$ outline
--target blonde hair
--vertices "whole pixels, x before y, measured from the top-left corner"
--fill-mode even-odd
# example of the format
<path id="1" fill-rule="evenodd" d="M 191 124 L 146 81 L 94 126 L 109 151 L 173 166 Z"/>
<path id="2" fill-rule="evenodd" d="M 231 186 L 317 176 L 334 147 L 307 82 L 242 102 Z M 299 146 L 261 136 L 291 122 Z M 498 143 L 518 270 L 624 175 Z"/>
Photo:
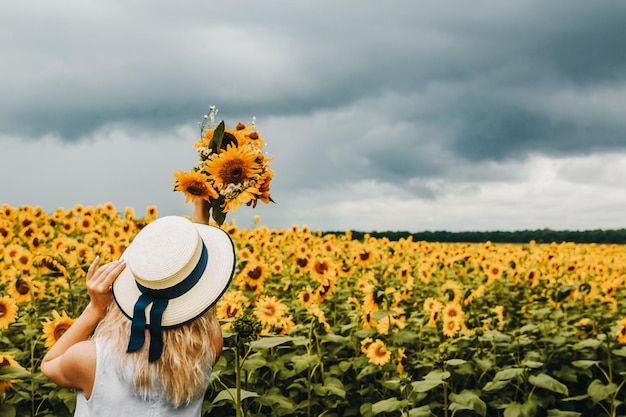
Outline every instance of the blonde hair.
<path id="1" fill-rule="evenodd" d="M 150 343 L 150 336 L 148 330 L 145 331 L 145 344 L 140 350 L 130 353 L 126 352 L 130 335 L 131 321 L 121 311 L 114 301 L 94 332 L 94 337 L 103 339 L 114 356 L 117 364 L 116 369 L 121 378 L 134 388 L 136 394 L 145 399 L 155 392 L 175 407 L 187 404 L 199 398 L 204 394 L 212 368 L 221 350 L 223 341 L 220 327 L 215 315 L 214 308 L 209 309 L 206 313 L 193 321 L 182 326 L 162 331 L 163 351 L 160 359 L 154 362 L 148 362 L 148 347 Z"/>

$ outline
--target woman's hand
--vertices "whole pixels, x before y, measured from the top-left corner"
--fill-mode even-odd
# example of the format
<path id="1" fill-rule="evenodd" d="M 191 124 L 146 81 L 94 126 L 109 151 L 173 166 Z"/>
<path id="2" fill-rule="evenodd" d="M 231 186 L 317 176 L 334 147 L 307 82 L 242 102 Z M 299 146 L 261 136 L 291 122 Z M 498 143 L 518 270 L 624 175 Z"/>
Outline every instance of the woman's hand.
<path id="1" fill-rule="evenodd" d="M 98 268 L 99 257 L 97 257 L 89 268 L 86 279 L 86 286 L 91 302 L 92 307 L 103 315 L 113 300 L 112 287 L 113 283 L 126 266 L 123 260 L 111 262 Z"/>

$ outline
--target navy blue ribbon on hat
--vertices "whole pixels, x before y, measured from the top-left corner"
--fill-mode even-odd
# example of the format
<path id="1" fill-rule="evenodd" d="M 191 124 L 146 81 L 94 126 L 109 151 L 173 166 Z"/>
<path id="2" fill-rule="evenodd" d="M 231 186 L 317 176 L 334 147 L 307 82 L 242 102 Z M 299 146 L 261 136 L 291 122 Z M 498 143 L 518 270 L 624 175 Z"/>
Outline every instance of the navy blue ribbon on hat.
<path id="1" fill-rule="evenodd" d="M 151 289 L 141 285 L 137 281 L 136 284 L 142 293 L 135 304 L 133 311 L 130 340 L 128 345 L 127 352 L 133 352 L 139 349 L 144 345 L 145 341 L 146 316 L 145 311 L 146 307 L 151 304 L 149 329 L 150 335 L 149 358 L 149 362 L 153 362 L 159 359 L 162 353 L 163 346 L 162 335 L 162 317 L 170 299 L 176 298 L 184 294 L 188 291 L 200 280 L 208 262 L 208 250 L 202 241 L 202 250 L 200 258 L 197 264 L 189 275 L 176 285 L 168 288 L 159 290 Z"/>

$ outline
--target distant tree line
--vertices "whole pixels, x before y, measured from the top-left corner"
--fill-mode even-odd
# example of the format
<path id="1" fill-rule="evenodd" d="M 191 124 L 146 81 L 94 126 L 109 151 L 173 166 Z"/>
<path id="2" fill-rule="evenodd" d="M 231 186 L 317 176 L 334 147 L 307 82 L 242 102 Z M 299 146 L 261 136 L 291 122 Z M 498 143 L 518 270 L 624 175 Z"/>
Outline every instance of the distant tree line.
<path id="1" fill-rule="evenodd" d="M 544 229 L 536 230 L 506 231 L 468 231 L 460 232 L 438 231 L 426 231 L 413 233 L 406 231 L 397 231 L 369 232 L 351 231 L 353 239 L 362 240 L 366 234 L 375 238 L 387 238 L 394 241 L 412 236 L 413 241 L 446 242 L 485 242 L 490 241 L 494 243 L 528 243 L 532 241 L 539 243 L 565 242 L 611 244 L 621 244 L 626 243 L 626 229 L 573 231 Z M 325 232 L 332 234 L 345 234 L 345 232 Z"/>

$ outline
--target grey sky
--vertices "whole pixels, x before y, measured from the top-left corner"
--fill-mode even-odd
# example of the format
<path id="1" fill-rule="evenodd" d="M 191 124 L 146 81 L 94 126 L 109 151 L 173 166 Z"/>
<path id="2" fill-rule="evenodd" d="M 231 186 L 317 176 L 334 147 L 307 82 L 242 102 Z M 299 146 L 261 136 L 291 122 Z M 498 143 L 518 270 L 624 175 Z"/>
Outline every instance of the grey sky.
<path id="1" fill-rule="evenodd" d="M 256 117 L 276 172 L 272 190 L 278 204 L 251 209 L 244 206 L 230 217 L 247 226 L 255 213 L 271 228 L 303 224 L 325 230 L 514 230 L 530 228 L 577 229 L 624 227 L 626 171 L 626 54 L 621 52 L 626 34 L 626 3 L 612 1 L 436 2 L 409 0 L 378 2 L 369 0 L 232 2 L 178 1 L 42 1 L 0 2 L 0 145 L 2 150 L 0 203 L 40 205 L 49 211 L 60 206 L 95 205 L 111 201 L 120 209 L 131 205 L 140 213 L 147 205 L 158 205 L 160 214 L 189 213 L 182 195 L 171 192 L 172 172 L 190 168 L 195 161 L 196 123 L 212 104 L 229 125 Z"/>

